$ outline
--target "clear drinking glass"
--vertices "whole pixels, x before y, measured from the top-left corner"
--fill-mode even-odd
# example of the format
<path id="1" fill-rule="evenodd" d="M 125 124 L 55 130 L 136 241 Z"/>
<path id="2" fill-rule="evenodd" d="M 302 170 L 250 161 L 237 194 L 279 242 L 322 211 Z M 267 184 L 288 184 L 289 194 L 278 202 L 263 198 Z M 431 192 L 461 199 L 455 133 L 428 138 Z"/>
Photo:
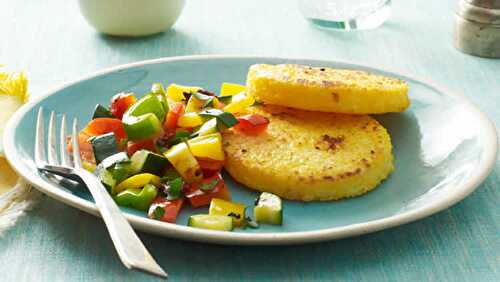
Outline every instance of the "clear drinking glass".
<path id="1" fill-rule="evenodd" d="M 302 13 L 308 20 L 317 25 L 324 28 L 350 30 L 357 29 L 368 29 L 380 26 L 390 15 L 391 0 L 298 0 L 299 7 Z"/>

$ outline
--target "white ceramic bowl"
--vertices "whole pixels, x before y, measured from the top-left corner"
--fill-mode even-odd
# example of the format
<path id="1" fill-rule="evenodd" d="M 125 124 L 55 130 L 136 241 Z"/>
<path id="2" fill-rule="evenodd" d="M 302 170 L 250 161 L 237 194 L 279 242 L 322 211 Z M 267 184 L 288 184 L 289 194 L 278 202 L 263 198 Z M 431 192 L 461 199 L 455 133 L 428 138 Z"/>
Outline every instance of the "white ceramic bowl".
<path id="1" fill-rule="evenodd" d="M 185 4 L 185 0 L 79 0 L 80 11 L 89 24 L 100 32 L 111 35 L 122 36 L 143 36 L 158 33 L 166 30 L 174 24 L 180 15 Z"/>

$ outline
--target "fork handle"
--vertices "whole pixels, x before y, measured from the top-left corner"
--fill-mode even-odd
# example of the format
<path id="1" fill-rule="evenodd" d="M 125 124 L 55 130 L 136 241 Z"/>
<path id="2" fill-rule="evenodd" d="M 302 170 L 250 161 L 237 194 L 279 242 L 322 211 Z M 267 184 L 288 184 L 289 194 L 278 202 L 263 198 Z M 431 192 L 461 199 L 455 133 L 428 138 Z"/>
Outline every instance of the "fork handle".
<path id="1" fill-rule="evenodd" d="M 101 182 L 91 173 L 83 169 L 75 169 L 75 174 L 77 174 L 87 186 L 94 199 L 100 213 L 104 221 L 116 250 L 123 264 L 130 269 L 134 268 L 146 272 L 162 277 L 167 277 L 167 275 L 159 265 L 155 261 L 134 231 L 129 223 L 125 218 L 122 213 Z"/>

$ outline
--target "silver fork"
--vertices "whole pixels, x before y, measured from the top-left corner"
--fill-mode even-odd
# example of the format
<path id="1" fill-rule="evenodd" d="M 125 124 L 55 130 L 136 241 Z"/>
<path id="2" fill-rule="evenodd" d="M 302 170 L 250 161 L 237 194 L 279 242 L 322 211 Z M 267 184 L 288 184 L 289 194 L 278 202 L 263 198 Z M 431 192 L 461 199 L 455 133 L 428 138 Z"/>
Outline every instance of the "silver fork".
<path id="1" fill-rule="evenodd" d="M 73 121 L 72 136 L 73 153 L 71 159 L 66 149 L 66 114 L 62 115 L 59 140 L 60 144 L 60 153 L 61 157 L 59 162 L 56 146 L 56 120 L 54 111 L 51 112 L 48 131 L 47 146 L 48 152 L 46 160 L 44 122 L 43 110 L 41 107 L 38 112 L 35 143 L 35 161 L 36 165 L 39 170 L 52 173 L 74 180 L 84 183 L 88 188 L 102 217 L 107 228 L 116 250 L 123 264 L 129 269 L 134 269 L 166 278 L 167 274 L 156 262 L 145 247 L 121 212 L 116 204 L 98 178 L 93 174 L 83 168 L 80 156 L 80 152 L 78 140 L 78 129 L 76 117 Z M 56 179 L 52 177 L 52 182 Z"/>

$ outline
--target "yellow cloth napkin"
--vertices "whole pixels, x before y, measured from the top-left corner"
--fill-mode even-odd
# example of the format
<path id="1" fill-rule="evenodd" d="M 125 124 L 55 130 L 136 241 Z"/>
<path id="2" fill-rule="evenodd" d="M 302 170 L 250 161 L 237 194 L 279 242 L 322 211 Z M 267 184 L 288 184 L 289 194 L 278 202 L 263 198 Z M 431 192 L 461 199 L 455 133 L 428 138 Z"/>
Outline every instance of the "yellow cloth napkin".
<path id="1" fill-rule="evenodd" d="M 12 115 L 28 98 L 28 81 L 23 73 L 12 73 L 0 72 L 0 236 L 7 229 L 13 226 L 20 217 L 26 213 L 24 212 L 32 207 L 39 195 L 37 191 L 32 190 L 31 188 L 24 180 L 20 179 L 10 166 L 7 161 L 3 156 L 3 148 L 2 141 L 5 126 L 8 120 Z"/>
<path id="2" fill-rule="evenodd" d="M 18 179 L 19 179 L 17 175 L 12 169 L 8 163 L 4 158 L 0 158 L 0 195 L 3 194 L 14 187 L 18 181 Z"/>

